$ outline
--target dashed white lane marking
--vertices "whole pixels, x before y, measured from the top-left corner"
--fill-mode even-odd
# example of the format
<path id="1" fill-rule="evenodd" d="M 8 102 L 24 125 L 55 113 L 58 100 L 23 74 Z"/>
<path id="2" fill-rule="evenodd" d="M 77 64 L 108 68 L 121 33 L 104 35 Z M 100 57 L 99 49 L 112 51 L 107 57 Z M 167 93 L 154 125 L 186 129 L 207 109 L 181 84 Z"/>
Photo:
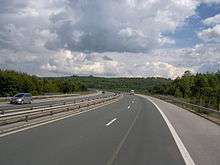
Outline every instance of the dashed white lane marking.
<path id="1" fill-rule="evenodd" d="M 155 102 L 150 99 L 146 97 L 144 98 L 146 98 L 152 102 L 157 109 L 158 109 L 166 123 L 168 127 L 169 128 L 172 135 L 175 141 L 182 156 L 186 164 L 187 165 L 195 165 L 195 164 L 189 153 L 181 140 L 174 128 L 166 116 L 163 112 L 157 105 Z"/>
<path id="2" fill-rule="evenodd" d="M 109 122 L 105 125 L 108 126 L 112 124 L 113 122 L 117 120 L 117 118 L 112 119 L 110 122 Z"/>
<path id="3" fill-rule="evenodd" d="M 141 110 L 139 110 L 136 115 L 134 119 L 129 127 L 129 128 L 125 134 L 123 138 L 117 147 L 114 151 L 112 156 L 106 164 L 107 165 L 112 165 L 114 161 L 117 157 L 122 147 L 129 135 L 136 122 L 136 121 L 138 118 L 141 112 Z"/>
<path id="4" fill-rule="evenodd" d="M 94 107 L 85 111 L 80 112 L 66 115 L 62 117 L 58 117 L 58 118 L 47 121 L 45 121 L 38 123 L 35 124 L 34 122 L 33 125 L 28 126 L 24 128 L 19 129 L 12 131 L 1 134 L 0 133 L 0 138 L 8 135 L 15 134 L 15 133 L 24 131 L 30 129 L 44 125 L 55 122 L 61 120 L 74 116 L 79 116 L 81 114 L 89 112 L 95 109 L 97 109 L 110 104 L 114 102 L 108 102 L 108 103 Z"/>

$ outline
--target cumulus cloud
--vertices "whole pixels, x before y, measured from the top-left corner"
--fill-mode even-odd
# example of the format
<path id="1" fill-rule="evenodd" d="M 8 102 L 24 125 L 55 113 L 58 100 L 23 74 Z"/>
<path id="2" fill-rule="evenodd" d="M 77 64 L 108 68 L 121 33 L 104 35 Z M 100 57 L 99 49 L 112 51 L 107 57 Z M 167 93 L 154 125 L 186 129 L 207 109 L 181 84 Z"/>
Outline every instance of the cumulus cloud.
<path id="1" fill-rule="evenodd" d="M 65 75 L 70 75 L 74 74 L 81 75 L 94 75 L 98 76 L 123 77 L 151 77 L 153 76 L 174 78 L 181 75 L 184 71 L 190 69 L 182 66 L 175 66 L 166 62 L 157 61 L 156 59 L 150 59 L 147 55 L 130 53 L 99 53 L 86 54 L 77 52 L 72 52 L 68 50 L 62 50 L 55 54 L 50 56 L 50 59 L 45 63 L 41 65 L 41 68 L 44 72 L 61 73 Z M 107 57 L 111 56 L 112 58 Z"/>
<path id="2" fill-rule="evenodd" d="M 197 33 L 199 38 L 206 42 L 220 42 L 220 14 L 218 14 L 212 17 L 206 18 L 208 19 L 203 20 L 203 23 L 208 26 L 210 27 L 208 28 L 203 30 Z"/>
<path id="3" fill-rule="evenodd" d="M 57 76 L 78 74 L 79 75 L 116 76 L 137 77 L 160 76 L 174 78 L 186 70 L 191 70 L 194 72 L 198 72 L 214 71 L 219 69 L 219 45 L 210 44 L 198 45 L 192 48 L 166 48 L 166 46 L 175 46 L 175 38 L 171 38 L 165 34 L 170 33 L 174 33 L 177 27 L 184 25 L 186 18 L 196 14 L 195 10 L 200 3 L 217 3 L 217 0 L 127 0 L 111 0 L 107 1 L 99 0 L 51 0 L 47 1 L 43 0 L 34 1 L 26 0 L 6 0 L 1 2 L 0 11 L 0 53 L 0 68 L 22 71 L 43 76 Z M 203 40 L 209 42 L 219 42 L 219 16 L 217 15 L 202 21 L 209 27 L 198 33 L 198 36 Z"/>
<path id="4" fill-rule="evenodd" d="M 168 37 L 167 37 L 160 35 L 158 39 L 159 42 L 161 46 L 166 45 L 171 45 L 175 44 L 175 40 Z"/>
<path id="5" fill-rule="evenodd" d="M 81 75 L 86 75 L 111 76 L 115 76 L 119 74 L 119 70 L 117 69 L 121 68 L 120 64 L 117 62 L 106 56 L 99 55 L 93 54 L 86 54 L 78 52 L 72 52 L 68 50 L 61 50 L 55 54 L 50 55 L 50 57 L 47 63 L 42 65 L 41 69 L 47 72 L 50 71 L 56 73 L 62 73 L 66 75 L 70 75 L 74 74 Z"/>
<path id="6" fill-rule="evenodd" d="M 161 43 L 160 39 L 163 32 L 174 32 L 177 26 L 179 26 L 184 23 L 185 18 L 189 17 L 195 13 L 195 9 L 198 4 L 198 1 L 185 0 L 175 1 L 171 0 L 165 1 L 160 0 L 156 1 L 146 0 L 133 1 L 129 0 L 109 1 L 97 0 L 93 1 L 87 0 L 82 1 L 76 0 L 70 0 L 65 8 L 65 9 L 53 14 L 50 18 L 51 22 L 51 32 L 56 33 L 57 39 L 46 44 L 48 49 L 66 48 L 72 51 L 93 52 L 107 52 L 111 51 L 118 52 L 147 52 L 160 45 Z"/>
<path id="7" fill-rule="evenodd" d="M 217 25 L 211 28 L 206 29 L 198 33 L 198 37 L 206 42 L 213 42 L 211 41 L 216 42 L 220 42 L 220 24 Z"/>
<path id="8" fill-rule="evenodd" d="M 216 72 L 218 70 L 219 72 L 220 68 L 220 61 L 216 61 L 211 63 L 206 63 L 202 64 L 199 68 L 199 72 L 205 73 L 208 72 Z"/>
<path id="9" fill-rule="evenodd" d="M 208 19 L 203 20 L 203 23 L 207 25 L 215 25 L 220 24 L 220 14 L 218 14 L 212 17 L 206 18 Z"/>
<path id="10" fill-rule="evenodd" d="M 148 53 L 130 53 L 126 52 L 122 53 L 116 52 L 94 53 L 73 52 L 69 50 L 63 49 L 56 51 L 49 51 L 45 52 L 42 55 L 24 52 L 20 53 L 1 50 L 0 57 L 5 60 L 0 60 L 0 68 L 16 69 L 17 70 L 44 76 L 76 75 L 94 75 L 98 76 L 125 77 L 142 77 L 157 76 L 161 77 L 174 78 L 181 75 L 186 70 L 190 70 L 194 73 L 199 72 L 210 72 L 220 70 L 219 66 L 220 58 L 220 48 L 215 45 L 200 44 L 192 48 L 182 48 L 178 49 L 174 48 L 164 49 L 158 49 Z"/>
<path id="11" fill-rule="evenodd" d="M 211 72 L 219 70 L 220 56 L 219 57 L 220 49 L 214 44 L 201 44 L 191 48 L 180 48 L 158 49 L 146 54 L 147 53 L 130 53 L 126 52 L 122 53 L 116 52 L 94 53 L 89 54 L 77 52 L 72 52 L 68 50 L 61 50 L 59 53 L 51 55 L 48 63 L 44 64 L 49 68 L 44 67 L 44 72 L 48 72 L 52 69 L 57 68 L 52 73 L 59 73 L 63 72 L 63 74 L 68 75 L 75 74 L 82 75 L 86 74 L 87 75 L 106 76 L 119 77 L 117 76 L 134 77 L 145 77 L 154 76 L 171 78 L 175 78 L 182 75 L 186 70 L 190 70 L 194 73 L 199 72 Z"/>
<path id="12" fill-rule="evenodd" d="M 220 1 L 218 0 L 199 0 L 200 2 L 209 4 L 212 3 L 216 4 L 220 3 Z"/>
<path id="13" fill-rule="evenodd" d="M 199 44 L 192 48 L 167 49 L 157 50 L 154 53 L 154 59 L 156 60 L 165 62 L 175 66 L 176 67 L 183 67 L 188 69 L 195 73 L 198 72 L 211 72 L 220 70 L 219 65 L 215 65 L 220 62 L 220 55 L 219 57 L 220 51 L 220 47 L 216 44 Z M 209 67 L 211 63 L 212 65 L 213 63 L 213 67 Z"/>

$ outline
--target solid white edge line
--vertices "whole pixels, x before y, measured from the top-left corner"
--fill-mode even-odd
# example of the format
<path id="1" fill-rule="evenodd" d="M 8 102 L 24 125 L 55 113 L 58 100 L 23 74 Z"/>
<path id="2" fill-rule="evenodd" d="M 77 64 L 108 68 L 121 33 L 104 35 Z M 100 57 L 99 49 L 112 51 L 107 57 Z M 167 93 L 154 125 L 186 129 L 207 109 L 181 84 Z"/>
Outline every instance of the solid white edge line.
<path id="1" fill-rule="evenodd" d="M 55 122 L 61 120 L 74 116 L 77 116 L 84 113 L 91 111 L 95 109 L 97 109 L 110 104 L 115 102 L 119 100 L 115 100 L 112 102 L 108 102 L 105 104 L 100 105 L 96 107 L 92 107 L 92 108 L 85 111 L 80 112 L 67 115 L 62 117 L 58 117 L 58 118 L 43 122 L 29 126 L 27 126 L 27 127 L 16 130 L 15 130 L 1 134 L 0 133 L 0 138 L 5 136 L 13 134 L 24 131 L 30 129 L 44 125 Z"/>
<path id="2" fill-rule="evenodd" d="M 162 110 L 158 107 L 156 103 L 154 103 L 154 101 L 149 98 L 145 96 L 143 97 L 145 98 L 152 102 L 153 104 L 158 110 L 162 116 L 166 123 L 168 127 L 169 128 L 172 135 L 175 141 L 182 156 L 186 164 L 187 165 L 195 165 L 195 164 L 189 153 L 181 140 L 174 128 L 170 122 L 167 117 Z"/>
<path id="3" fill-rule="evenodd" d="M 105 125 L 108 126 L 112 124 L 113 122 L 117 120 L 117 118 L 112 119 L 110 122 L 109 122 Z"/>

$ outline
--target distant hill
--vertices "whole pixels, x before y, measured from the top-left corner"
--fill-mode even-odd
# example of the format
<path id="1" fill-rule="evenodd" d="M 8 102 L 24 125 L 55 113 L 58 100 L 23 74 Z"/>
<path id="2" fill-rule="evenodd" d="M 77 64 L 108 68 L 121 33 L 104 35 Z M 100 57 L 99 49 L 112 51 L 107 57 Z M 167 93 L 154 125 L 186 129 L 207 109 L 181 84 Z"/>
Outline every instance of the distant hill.
<path id="1" fill-rule="evenodd" d="M 78 76 L 76 75 L 68 77 L 40 77 L 28 75 L 29 74 L 14 71 L 4 70 L 0 70 L 0 96 L 11 96 L 19 92 L 28 92 L 34 95 L 38 95 L 46 93 L 69 93 L 77 91 L 84 91 L 88 89 L 86 88 L 91 88 L 112 91 L 123 91 L 127 92 L 132 89 L 136 91 L 136 92 L 147 93 L 157 86 L 165 85 L 173 81 L 169 79 L 161 78 L 108 78 L 88 76 Z"/>
<path id="2" fill-rule="evenodd" d="M 54 78 L 47 78 L 50 79 L 69 79 L 73 81 L 78 81 L 85 85 L 88 88 L 92 88 L 104 90 L 113 91 L 123 91 L 127 92 L 131 90 L 132 89 L 136 91 L 136 92 L 147 93 L 153 89 L 154 87 L 168 84 L 169 83 L 173 81 L 171 79 L 161 78 L 156 78 L 152 77 L 148 78 L 105 78 L 101 77 L 85 76 L 75 76 L 75 75 L 70 77 Z"/>
<path id="3" fill-rule="evenodd" d="M 171 95 L 177 97 L 183 98 L 187 100 L 192 103 L 198 104 L 203 106 L 210 107 L 217 109 L 220 109 L 220 72 L 214 73 L 199 74 L 193 75 L 190 71 L 186 71 L 182 77 L 179 77 L 174 80 L 163 78 L 156 77 L 144 78 L 109 78 L 89 76 L 79 76 L 75 75 L 67 77 L 39 77 L 13 71 L 0 70 L 0 96 L 10 96 L 18 92 L 29 92 L 35 95 L 51 92 L 69 93 L 77 91 L 84 91 L 90 88 L 111 91 L 121 91 L 128 92 L 132 89 L 139 93 L 148 94 L 156 94 Z"/>

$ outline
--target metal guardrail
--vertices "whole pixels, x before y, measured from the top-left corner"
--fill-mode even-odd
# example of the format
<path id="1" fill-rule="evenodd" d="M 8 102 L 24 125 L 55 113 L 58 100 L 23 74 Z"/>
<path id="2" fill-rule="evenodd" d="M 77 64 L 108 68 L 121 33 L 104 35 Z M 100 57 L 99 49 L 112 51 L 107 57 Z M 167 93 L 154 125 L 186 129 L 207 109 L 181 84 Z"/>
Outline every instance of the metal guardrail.
<path id="1" fill-rule="evenodd" d="M 10 109 L 0 110 L 0 114 L 4 114 L 14 112 L 27 110 L 31 110 L 41 108 L 53 107 L 56 106 L 68 104 L 72 103 L 76 103 L 76 101 L 81 102 L 86 101 L 91 99 L 89 97 L 85 97 L 83 98 L 78 98 L 79 100 L 74 99 L 72 100 L 63 100 L 56 102 L 58 103 L 53 103 L 42 105 L 38 105 L 34 106 L 30 105 L 23 107 L 15 107 L 12 109 Z"/>
<path id="2" fill-rule="evenodd" d="M 66 99 L 58 100 L 55 104 L 53 100 L 50 101 L 45 104 L 42 105 L 38 103 L 41 103 L 39 102 L 36 104 L 28 104 L 20 105 L 16 107 L 12 107 L 12 106 L 10 107 L 6 105 L 7 106 L 4 106 L 0 107 L 0 114 L 3 114 L 13 112 L 24 110 L 32 110 L 38 108 L 42 108 L 55 106 L 60 105 L 72 103 L 74 102 L 75 103 L 76 101 L 80 102 L 86 100 L 88 100 L 94 97 L 98 97 L 102 96 L 98 93 L 97 92 L 95 96 L 94 94 L 90 95 L 80 96 L 69 99 Z"/>
<path id="3" fill-rule="evenodd" d="M 63 94 L 61 95 L 44 95 L 36 96 L 32 96 L 33 99 L 40 99 L 55 98 L 68 97 L 75 96 L 79 96 L 79 94 Z M 0 100 L 5 101 L 9 101 L 12 97 L 0 97 Z"/>
<path id="4" fill-rule="evenodd" d="M 22 113 L 24 111 L 32 111 L 40 109 L 50 109 L 62 107 L 65 105 L 68 106 L 75 104 L 76 104 L 88 101 L 97 99 L 109 97 L 107 96 L 98 96 L 96 97 L 87 97 L 79 98 L 79 100 L 74 99 L 72 100 L 65 100 L 59 101 L 56 103 L 52 103 L 43 105 L 29 106 L 28 104 L 28 107 L 24 107 L 18 108 L 20 107 L 14 107 L 14 109 L 7 110 L 9 109 L 4 110 L 0 110 L 1 114 L 0 112 L 0 118 L 2 114 L 3 117 L 5 113 L 6 114 L 10 113 L 10 114 L 18 112 L 18 113 Z"/>
<path id="5" fill-rule="evenodd" d="M 215 110 L 210 108 L 208 108 L 201 106 L 193 104 L 178 100 L 178 99 L 167 97 L 169 96 L 157 95 L 153 95 L 153 97 L 155 97 L 174 104 L 180 105 L 184 108 L 188 108 L 193 110 L 194 111 L 199 112 L 197 113 L 202 113 L 207 114 L 212 113 L 219 116 L 220 118 L 220 111 Z"/>
<path id="6" fill-rule="evenodd" d="M 121 95 L 112 95 L 108 96 L 95 98 L 85 101 L 82 102 L 69 104 L 52 107 L 42 108 L 31 110 L 8 113 L 0 115 L 0 125 L 4 125 L 18 122 L 23 121 L 29 121 L 30 119 L 34 119 L 39 117 L 51 115 L 56 114 L 61 112 L 65 112 L 73 110 L 80 111 L 80 109 L 94 105 L 96 105 L 102 103 L 118 98 Z"/>
<path id="7" fill-rule="evenodd" d="M 42 99 L 55 98 L 59 98 L 70 97 L 75 96 L 79 96 L 81 95 L 77 93 L 73 94 L 75 93 L 71 94 L 64 94 L 50 95 L 46 95 L 32 96 L 33 99 Z M 0 101 L 5 101 L 5 102 L 9 101 L 12 97 L 0 97 Z M 98 93 L 100 92 L 96 90 L 97 95 Z"/>

